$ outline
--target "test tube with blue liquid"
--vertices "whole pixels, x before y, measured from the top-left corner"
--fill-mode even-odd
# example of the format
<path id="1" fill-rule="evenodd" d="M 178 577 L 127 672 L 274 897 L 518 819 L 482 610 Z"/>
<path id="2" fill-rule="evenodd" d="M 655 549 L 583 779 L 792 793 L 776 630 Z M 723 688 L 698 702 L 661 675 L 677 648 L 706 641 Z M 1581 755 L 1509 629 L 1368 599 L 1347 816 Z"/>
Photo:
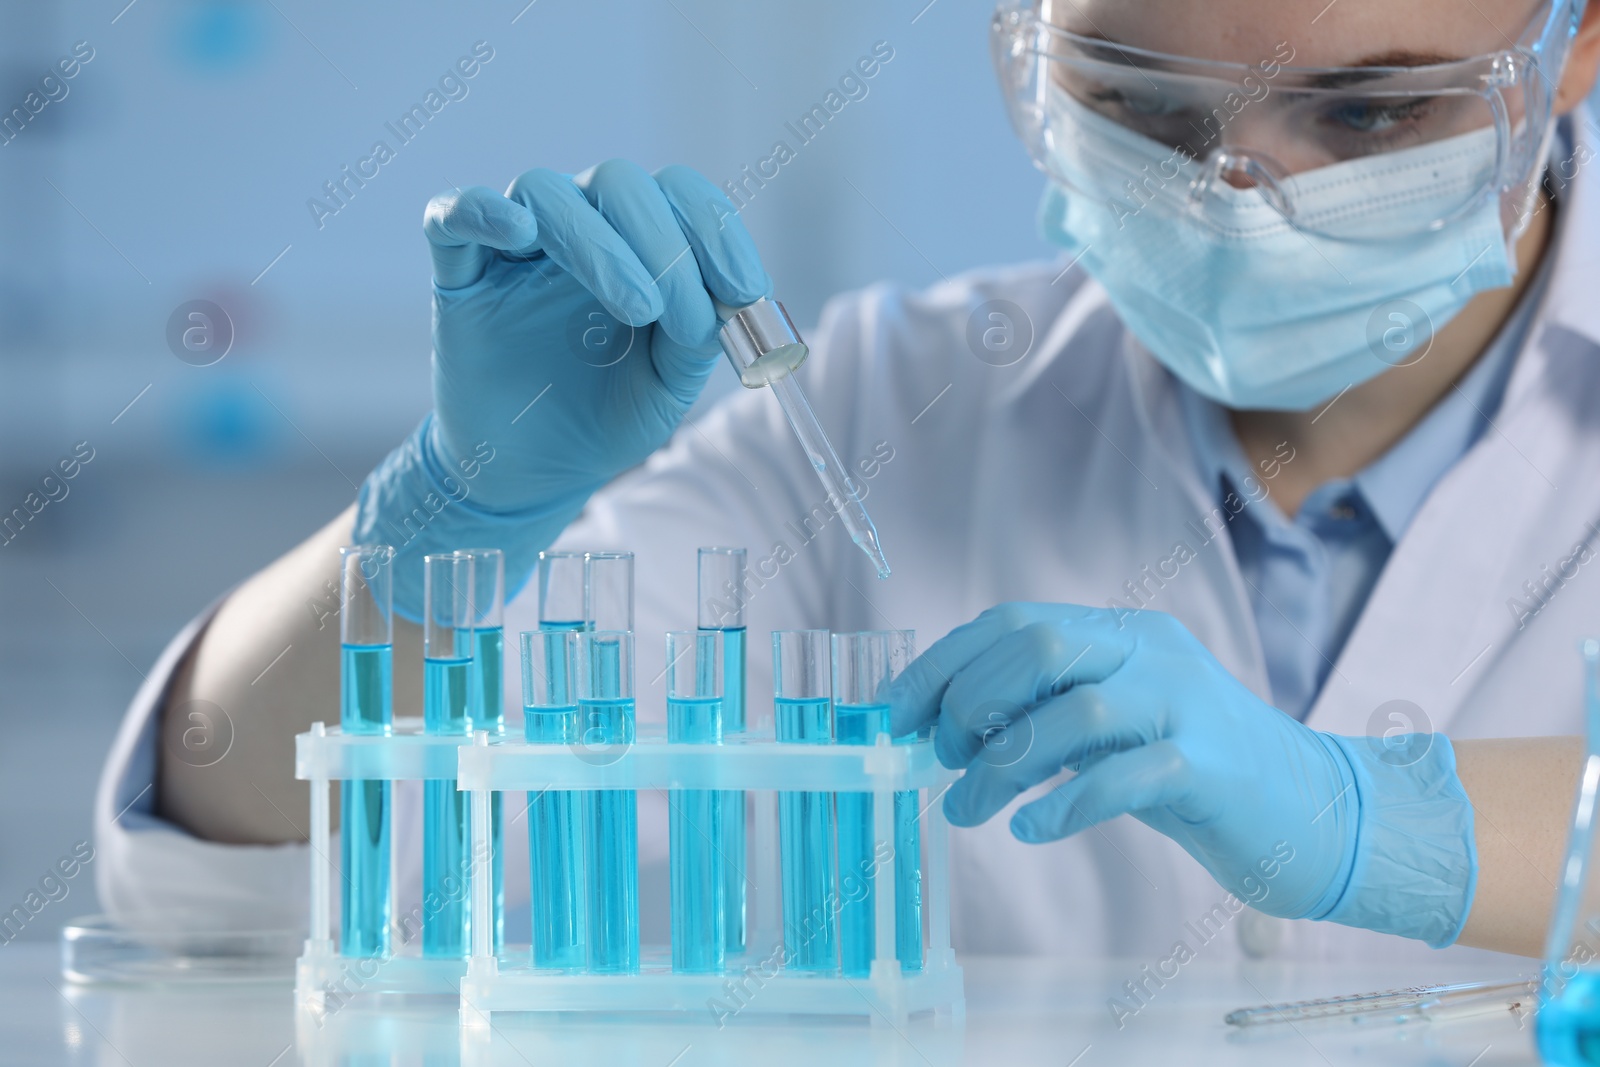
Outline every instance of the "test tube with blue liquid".
<path id="1" fill-rule="evenodd" d="M 825 792 L 785 792 L 779 795 L 779 818 L 784 948 L 790 970 L 835 973 L 839 966 L 835 916 L 834 797 Z M 825 630 L 774 631 L 772 641 L 776 741 L 785 743 L 828 744 L 832 739 L 829 632 Z"/>
<path id="2" fill-rule="evenodd" d="M 890 707 L 886 696 L 891 681 L 909 664 L 916 650 L 912 631 L 878 631 L 832 635 L 832 653 L 835 738 L 838 744 L 871 745 L 890 730 Z M 839 793 L 836 799 L 839 875 L 841 883 L 840 942 L 842 972 L 847 976 L 868 976 L 874 956 L 875 932 L 874 893 L 878 863 L 874 853 L 874 797 L 869 793 Z M 921 873 L 918 792 L 913 790 L 895 793 L 893 801 L 896 955 L 905 972 L 922 969 Z"/>
<path id="3" fill-rule="evenodd" d="M 504 552 L 495 548 L 477 548 L 466 550 L 473 560 L 474 593 L 473 650 L 469 716 L 472 729 L 485 731 L 494 739 L 505 735 L 504 694 L 504 640 L 503 625 L 505 582 Z M 504 949 L 504 831 L 502 794 L 494 791 L 490 796 L 491 828 L 491 906 L 493 918 L 492 943 L 494 952 L 499 955 Z"/>
<path id="4" fill-rule="evenodd" d="M 340 548 L 341 730 L 346 735 L 387 736 L 392 729 L 393 547 L 386 545 L 355 545 Z M 379 780 L 346 780 L 341 782 L 341 953 L 353 957 L 381 957 L 389 955 L 391 782 Z"/>
<path id="5" fill-rule="evenodd" d="M 746 708 L 746 658 L 745 591 L 747 554 L 744 548 L 704 547 L 698 551 L 698 627 L 705 632 L 722 633 L 722 735 L 731 742 L 742 737 L 749 727 Z M 723 810 L 720 826 L 724 907 L 728 954 L 737 955 L 745 951 L 747 935 L 747 864 L 748 860 L 746 798 L 744 791 L 722 791 L 718 797 Z"/>
<path id="6" fill-rule="evenodd" d="M 598 790 L 582 793 L 586 893 L 585 906 L 586 960 L 589 972 L 604 974 L 633 974 L 639 970 L 637 839 L 636 793 L 623 790 Z M 577 685 L 580 737 L 576 750 L 580 758 L 600 762 L 614 762 L 632 743 L 635 736 L 634 666 L 633 634 L 629 631 L 598 630 L 577 632 Z"/>
<path id="7" fill-rule="evenodd" d="M 467 736 L 472 732 L 471 706 L 474 641 L 474 558 L 470 553 L 459 551 L 424 556 L 424 733 L 437 736 Z M 468 794 L 459 790 L 455 779 L 428 779 L 424 784 L 423 881 L 423 956 L 438 958 L 466 958 L 470 948 L 468 894 L 470 871 Z"/>
<path id="8" fill-rule="evenodd" d="M 569 970 L 579 969 L 584 965 L 585 947 L 580 896 L 580 873 L 583 865 L 581 812 L 574 791 L 549 790 L 529 795 L 530 892 L 532 912 L 532 960 L 534 967 Z M 576 746 L 579 740 L 579 711 L 575 686 L 578 632 L 568 627 L 520 633 L 525 737 L 529 744 Z M 580 614 L 582 556 L 576 558 Z"/>
<path id="9" fill-rule="evenodd" d="M 724 970 L 729 949 L 728 910 L 724 897 L 726 887 L 723 820 L 728 810 L 727 791 L 697 790 L 670 790 L 669 807 L 671 949 L 673 970 L 686 973 L 719 973 Z M 722 744 L 727 706 L 724 700 L 724 631 L 700 629 L 693 631 L 673 631 L 666 634 L 667 732 L 670 743 Z"/>
<path id="10" fill-rule="evenodd" d="M 571 970 L 583 967 L 585 952 L 581 886 L 582 856 L 582 795 L 569 791 L 548 790 L 528 795 L 534 966 Z M 554 639 L 529 641 L 524 637 L 525 738 L 529 743 L 576 745 L 580 739 L 574 669 L 576 644 Z M 586 563 L 584 552 L 541 551 L 535 576 L 540 633 L 570 633 L 588 629 L 585 581 Z M 530 667 L 537 684 L 531 693 L 527 688 Z"/>

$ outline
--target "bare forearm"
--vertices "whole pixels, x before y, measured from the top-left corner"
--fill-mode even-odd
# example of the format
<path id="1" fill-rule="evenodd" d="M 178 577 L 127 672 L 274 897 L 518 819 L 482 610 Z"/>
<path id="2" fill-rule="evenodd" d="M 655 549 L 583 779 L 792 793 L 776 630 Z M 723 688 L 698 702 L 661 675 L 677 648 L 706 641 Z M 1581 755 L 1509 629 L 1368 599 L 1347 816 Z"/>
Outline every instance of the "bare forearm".
<path id="1" fill-rule="evenodd" d="M 165 818 L 202 838 L 227 843 L 277 843 L 305 838 L 309 797 L 305 785 L 293 779 L 293 737 L 315 721 L 339 721 L 338 548 L 348 542 L 353 522 L 353 507 L 240 586 L 221 607 L 177 675 L 162 715 L 157 804 Z M 420 639 L 416 626 L 395 620 L 395 703 L 397 714 L 420 713 Z M 231 724 L 231 745 L 219 760 L 216 752 L 197 753 L 184 735 L 201 723 L 191 713 L 208 716 L 220 742 Z"/>
<path id="2" fill-rule="evenodd" d="M 1558 874 L 1563 858 L 1570 813 L 1585 749 L 1579 738 L 1538 738 L 1534 739 L 1455 741 L 1458 773 L 1472 803 L 1479 862 L 1478 882 L 1472 909 L 1459 940 L 1461 944 L 1530 956 L 1540 955 L 1555 896 Z"/>

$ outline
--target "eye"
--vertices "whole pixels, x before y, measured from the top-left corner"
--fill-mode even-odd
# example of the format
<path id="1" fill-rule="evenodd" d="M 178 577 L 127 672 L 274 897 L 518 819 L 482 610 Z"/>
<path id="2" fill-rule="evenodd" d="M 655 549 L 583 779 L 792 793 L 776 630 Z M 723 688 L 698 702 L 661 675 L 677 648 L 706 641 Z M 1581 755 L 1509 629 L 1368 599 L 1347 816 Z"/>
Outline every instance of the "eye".
<path id="1" fill-rule="evenodd" d="M 1432 103 L 1432 98 L 1419 98 L 1405 101 L 1351 101 L 1332 110 L 1329 119 L 1345 128 L 1360 133 L 1383 134 L 1390 133 L 1403 124 L 1416 121 L 1427 113 Z"/>
<path id="2" fill-rule="evenodd" d="M 1114 107 L 1141 117 L 1153 117 L 1168 114 L 1172 109 L 1168 100 L 1157 92 L 1129 92 L 1115 87 L 1103 87 L 1089 93 L 1090 100 L 1099 105 Z"/>

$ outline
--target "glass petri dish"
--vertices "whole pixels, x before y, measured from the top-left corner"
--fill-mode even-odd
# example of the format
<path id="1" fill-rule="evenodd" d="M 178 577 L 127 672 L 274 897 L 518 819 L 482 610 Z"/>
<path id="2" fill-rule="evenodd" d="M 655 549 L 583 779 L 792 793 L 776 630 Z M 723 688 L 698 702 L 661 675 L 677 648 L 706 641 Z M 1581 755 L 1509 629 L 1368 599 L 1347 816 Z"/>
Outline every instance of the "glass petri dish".
<path id="1" fill-rule="evenodd" d="M 293 981 L 296 960 L 304 944 L 304 932 L 287 929 L 253 929 L 227 926 L 213 920 L 201 920 L 182 912 L 158 912 L 115 920 L 105 915 L 93 915 L 71 921 L 62 928 L 60 942 L 62 973 L 67 980 L 78 983 L 143 985 L 158 984 L 204 985 Z"/>

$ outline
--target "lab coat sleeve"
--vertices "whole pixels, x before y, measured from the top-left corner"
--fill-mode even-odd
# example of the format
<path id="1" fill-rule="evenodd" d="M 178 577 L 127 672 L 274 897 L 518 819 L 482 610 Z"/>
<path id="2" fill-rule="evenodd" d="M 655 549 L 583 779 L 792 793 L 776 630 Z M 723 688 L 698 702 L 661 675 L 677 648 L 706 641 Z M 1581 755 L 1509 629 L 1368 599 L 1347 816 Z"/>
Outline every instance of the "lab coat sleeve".
<path id="1" fill-rule="evenodd" d="M 162 652 L 132 701 L 111 750 L 99 784 L 94 810 L 96 884 L 103 911 L 122 922 L 154 911 L 181 910 L 188 921 L 200 920 L 223 926 L 266 928 L 302 928 L 308 900 L 307 846 L 299 844 L 271 846 L 227 845 L 200 840 L 155 815 L 161 711 L 176 671 L 226 596 L 223 596 L 183 628 Z"/>

